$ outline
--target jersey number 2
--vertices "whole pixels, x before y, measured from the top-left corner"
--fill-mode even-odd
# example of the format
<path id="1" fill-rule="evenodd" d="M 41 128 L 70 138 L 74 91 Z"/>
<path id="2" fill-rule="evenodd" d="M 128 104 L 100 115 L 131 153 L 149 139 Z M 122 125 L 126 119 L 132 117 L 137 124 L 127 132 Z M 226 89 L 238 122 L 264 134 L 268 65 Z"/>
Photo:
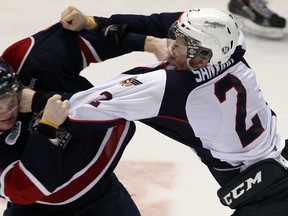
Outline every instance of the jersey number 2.
<path id="1" fill-rule="evenodd" d="M 243 147 L 247 146 L 262 134 L 264 130 L 259 117 L 257 113 L 252 119 L 252 126 L 248 129 L 246 129 L 246 125 L 247 109 L 247 94 L 245 88 L 239 79 L 231 74 L 227 74 L 227 75 L 217 82 L 215 84 L 215 95 L 222 104 L 226 99 L 226 93 L 233 88 L 235 89 L 237 93 L 236 112 L 236 116 L 235 129 Z"/>

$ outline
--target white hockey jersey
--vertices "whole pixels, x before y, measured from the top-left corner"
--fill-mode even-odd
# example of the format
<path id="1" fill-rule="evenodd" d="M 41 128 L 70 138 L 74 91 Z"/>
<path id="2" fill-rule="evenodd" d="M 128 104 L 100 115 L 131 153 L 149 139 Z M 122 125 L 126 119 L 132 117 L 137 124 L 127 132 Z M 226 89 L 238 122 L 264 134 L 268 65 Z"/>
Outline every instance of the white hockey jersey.
<path id="1" fill-rule="evenodd" d="M 258 88 L 254 71 L 249 67 L 243 57 L 245 49 L 240 36 L 239 45 L 231 59 L 222 65 L 213 65 L 190 71 L 167 70 L 166 64 L 135 68 L 109 80 L 104 84 L 76 94 L 70 100 L 70 109 L 69 120 L 80 122 L 94 122 L 105 123 L 125 119 L 129 121 L 139 120 L 144 123 L 194 149 L 203 162 L 209 167 L 218 170 L 228 170 L 239 169 L 243 170 L 248 166 L 260 160 L 267 158 L 276 158 L 284 147 L 285 142 L 283 138 L 276 133 L 276 117 L 270 109 Z"/>

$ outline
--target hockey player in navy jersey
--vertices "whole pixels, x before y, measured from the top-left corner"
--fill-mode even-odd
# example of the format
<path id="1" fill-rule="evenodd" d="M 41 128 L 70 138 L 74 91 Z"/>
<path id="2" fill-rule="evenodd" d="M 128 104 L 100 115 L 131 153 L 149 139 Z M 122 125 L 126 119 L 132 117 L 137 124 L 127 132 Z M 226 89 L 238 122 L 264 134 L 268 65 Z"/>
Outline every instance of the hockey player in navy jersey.
<path id="1" fill-rule="evenodd" d="M 285 148 L 285 139 L 276 132 L 276 116 L 264 99 L 257 83 L 255 73 L 249 66 L 244 57 L 246 47 L 244 37 L 233 17 L 230 13 L 216 9 L 204 8 L 196 8 L 182 14 L 179 19 L 171 25 L 170 29 L 158 22 L 151 22 L 153 16 L 113 15 L 109 19 L 94 17 L 97 22 L 113 23 L 126 22 L 130 31 L 145 35 L 150 34 L 160 37 L 168 37 L 167 41 L 170 54 L 169 62 L 165 62 L 132 69 L 100 85 L 74 95 L 70 100 L 70 106 L 69 121 L 74 122 L 69 129 L 72 133 L 90 123 L 115 123 L 122 119 L 129 121 L 139 120 L 166 135 L 192 148 L 206 165 L 221 187 L 217 194 L 223 204 L 236 210 L 232 216 L 286 216 L 288 211 L 288 173 L 287 148 Z"/>
<path id="2" fill-rule="evenodd" d="M 42 112 L 47 100 L 52 94 L 47 96 L 43 91 L 56 91 L 73 92 L 87 89 L 92 86 L 85 78 L 80 76 L 80 71 L 92 62 L 98 62 L 127 52 L 114 45 L 107 44 L 98 31 L 83 31 L 78 33 L 66 30 L 58 23 L 45 30 L 24 39 L 12 45 L 5 50 L 0 61 L 0 159 L 1 181 L 1 197 L 5 198 L 9 204 L 4 213 L 5 216 L 40 216 L 57 215 L 61 216 L 82 215 L 116 216 L 123 215 L 135 216 L 140 214 L 130 195 L 117 178 L 113 172 L 127 144 L 134 133 L 135 127 L 133 122 L 120 121 L 113 127 L 106 129 L 99 129 L 80 135 L 72 135 L 59 125 L 67 113 L 67 102 L 61 102 L 59 96 L 55 96 L 49 100 L 42 116 Z M 34 104 L 30 113 L 18 113 L 27 107 L 26 97 L 21 97 L 21 92 L 27 92 L 29 96 L 31 91 L 26 86 L 40 91 L 34 98 Z M 29 103 L 28 108 L 32 108 Z"/>

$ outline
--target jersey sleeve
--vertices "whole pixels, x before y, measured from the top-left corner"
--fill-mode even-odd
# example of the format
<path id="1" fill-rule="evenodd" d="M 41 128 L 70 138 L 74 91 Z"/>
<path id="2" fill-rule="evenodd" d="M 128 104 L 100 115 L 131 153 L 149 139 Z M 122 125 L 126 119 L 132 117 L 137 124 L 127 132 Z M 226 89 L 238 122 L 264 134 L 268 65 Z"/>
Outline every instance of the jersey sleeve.
<path id="1" fill-rule="evenodd" d="M 74 91 L 80 91 L 92 87 L 92 85 L 87 79 L 80 75 L 81 71 L 92 63 L 96 63 L 125 54 L 129 52 L 114 44 L 112 44 L 102 36 L 100 31 L 84 31 L 76 32 L 67 30 L 62 27 L 60 23 L 56 23 L 48 28 L 38 32 L 31 36 L 16 42 L 8 47 L 3 53 L 1 57 L 12 66 L 17 73 L 18 73 L 23 84 L 37 90 L 44 90 L 49 91 L 53 90 L 58 91 L 65 91 L 69 92 Z"/>
<path id="2" fill-rule="evenodd" d="M 150 35 L 156 37 L 163 38 L 167 37 L 168 32 L 171 25 L 174 22 L 181 16 L 182 12 L 176 12 L 172 13 L 166 13 L 152 14 L 148 16 L 146 15 L 119 14 L 113 15 L 109 18 L 99 17 L 94 17 L 100 29 L 104 27 L 114 24 L 122 25 L 125 24 L 127 25 L 126 30 L 121 35 L 116 37 L 114 35 L 112 38 L 105 36 L 108 40 L 115 44 L 119 45 L 122 49 L 128 52 L 139 51 L 144 51 L 145 40 L 147 35 Z M 115 34 L 115 30 L 113 30 L 111 34 Z"/>
<path id="3" fill-rule="evenodd" d="M 145 15 L 120 14 L 112 15 L 110 18 L 111 23 L 115 24 L 124 23 L 128 24 L 129 28 L 129 31 L 136 33 L 147 35 L 151 35 L 157 37 L 163 38 L 167 37 L 168 31 L 172 23 L 174 22 L 181 16 L 182 12 L 173 12 L 169 13 L 158 13 L 160 14 L 155 13 L 147 16 Z"/>
<path id="4" fill-rule="evenodd" d="M 4 168 L 1 174 L 1 196 L 10 201 L 20 204 L 29 204 L 41 199 L 42 198 L 51 194 L 59 185 L 61 173 L 62 152 L 62 148 L 55 145 L 46 137 L 35 131 L 29 138 L 23 153 L 19 159 L 15 160 L 11 163 L 12 158 L 19 158 L 15 153 L 15 147 L 11 146 L 6 146 L 6 161 L 9 157 L 10 164 L 2 168 Z M 5 159 L 2 157 L 1 161 Z"/>
<path id="5" fill-rule="evenodd" d="M 164 94 L 166 82 L 166 71 L 161 69 L 151 73 L 143 74 L 131 73 L 122 74 L 113 78 L 102 85 L 94 87 L 86 91 L 80 92 L 72 96 L 70 100 L 70 105 L 69 120 L 75 123 L 84 123 L 86 122 L 103 124 L 121 119 L 130 120 L 128 121 L 157 117 L 161 106 L 161 102 Z"/>

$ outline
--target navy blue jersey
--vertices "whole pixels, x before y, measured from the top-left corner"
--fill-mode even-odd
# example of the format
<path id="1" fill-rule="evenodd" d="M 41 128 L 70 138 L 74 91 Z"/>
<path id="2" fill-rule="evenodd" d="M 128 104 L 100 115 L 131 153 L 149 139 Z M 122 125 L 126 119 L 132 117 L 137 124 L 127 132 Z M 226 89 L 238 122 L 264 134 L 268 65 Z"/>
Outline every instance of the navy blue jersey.
<path id="1" fill-rule="evenodd" d="M 46 29 L 13 44 L 5 50 L 2 56 L 4 60 L 10 64 L 19 75 L 24 85 L 36 90 L 77 92 L 76 91 L 87 89 L 93 85 L 85 78 L 78 74 L 91 63 L 95 63 L 127 53 L 127 51 L 125 51 L 116 45 L 112 45 L 103 38 L 99 31 L 95 30 L 87 31 L 82 31 L 78 33 L 63 29 L 60 23 L 58 23 Z"/>
<path id="2" fill-rule="evenodd" d="M 124 23 L 128 24 L 129 32 L 132 32 L 145 35 L 150 35 L 161 38 L 165 38 L 167 37 L 170 26 L 181 16 L 183 12 L 175 12 L 171 13 L 168 13 L 152 14 L 148 16 L 142 15 L 124 14 L 126 15 L 121 14 L 117 14 L 113 15 L 109 18 L 109 22 L 113 24 L 119 24 Z"/>
<path id="3" fill-rule="evenodd" d="M 72 210 L 82 209 L 102 197 L 110 188 L 114 169 L 118 162 L 127 144 L 133 135 L 136 127 L 133 122 L 120 121 L 112 127 L 101 129 L 92 126 L 89 131 L 73 135 L 63 128 L 57 129 L 55 139 L 51 139 L 40 132 L 39 123 L 42 114 L 34 113 L 23 114 L 19 113 L 14 129 L 0 133 L 0 159 L 1 181 L 1 196 L 8 201 L 19 204 L 31 205 L 42 208 Z M 17 72 L 24 84 L 36 90 L 42 90 L 72 92 L 87 89 L 92 86 L 90 82 L 78 74 L 91 63 L 96 63 L 122 54 L 127 52 L 114 45 L 109 44 L 97 31 L 88 31 L 74 32 L 63 29 L 59 23 L 17 42 L 6 49 L 2 56 Z"/>

